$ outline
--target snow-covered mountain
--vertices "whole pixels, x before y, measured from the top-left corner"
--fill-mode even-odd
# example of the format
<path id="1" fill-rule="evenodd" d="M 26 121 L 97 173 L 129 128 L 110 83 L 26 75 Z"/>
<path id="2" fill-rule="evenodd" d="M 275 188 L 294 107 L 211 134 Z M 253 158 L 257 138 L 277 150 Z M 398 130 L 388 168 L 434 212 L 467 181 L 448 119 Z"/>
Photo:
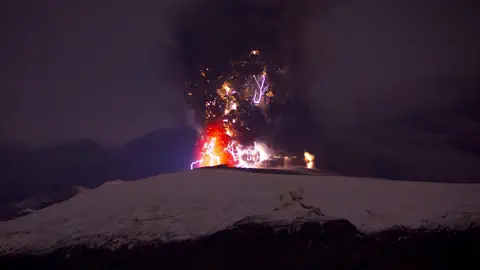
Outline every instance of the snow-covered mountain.
<path id="1" fill-rule="evenodd" d="M 204 169 L 192 171 L 161 175 L 133 182 L 116 181 L 108 182 L 98 188 L 83 192 L 68 200 L 51 206 L 26 216 L 0 223 L 0 254 L 25 253 L 45 253 L 59 248 L 80 245 L 114 248 L 126 245 L 131 246 L 141 242 L 157 240 L 165 241 L 195 238 L 225 229 L 242 220 L 261 222 L 292 223 L 292 221 L 346 219 L 363 232 L 378 231 L 395 226 L 405 226 L 410 228 L 443 226 L 454 227 L 463 227 L 480 220 L 480 185 L 397 181 L 378 179 L 344 177 L 340 176 L 258 173 L 218 169 Z"/>

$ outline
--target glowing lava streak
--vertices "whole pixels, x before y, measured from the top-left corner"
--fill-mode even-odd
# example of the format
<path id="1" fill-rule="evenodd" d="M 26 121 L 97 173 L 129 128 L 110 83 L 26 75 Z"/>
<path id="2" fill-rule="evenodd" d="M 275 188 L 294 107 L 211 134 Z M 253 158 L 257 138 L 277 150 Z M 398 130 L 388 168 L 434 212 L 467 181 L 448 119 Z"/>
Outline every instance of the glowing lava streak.
<path id="1" fill-rule="evenodd" d="M 310 153 L 305 151 L 304 154 L 304 160 L 306 164 L 306 167 L 309 169 L 314 169 L 315 167 L 314 163 L 315 159 L 315 156 L 311 154 Z"/>
<path id="2" fill-rule="evenodd" d="M 198 167 L 213 166 L 224 164 L 228 166 L 233 167 L 234 163 L 232 156 L 224 150 L 233 139 L 227 134 L 227 131 L 220 121 L 209 125 L 205 131 L 205 133 L 202 137 L 197 145 L 203 145 L 198 151 L 199 155 L 199 159 L 191 163 L 191 169 Z"/>
<path id="3" fill-rule="evenodd" d="M 259 104 L 263 96 L 266 92 L 268 89 L 268 85 L 269 84 L 265 85 L 266 78 L 266 74 L 264 72 L 261 76 L 260 83 L 259 81 L 255 75 L 253 76 L 256 82 L 258 90 L 256 90 L 254 94 L 253 101 L 255 104 Z"/>

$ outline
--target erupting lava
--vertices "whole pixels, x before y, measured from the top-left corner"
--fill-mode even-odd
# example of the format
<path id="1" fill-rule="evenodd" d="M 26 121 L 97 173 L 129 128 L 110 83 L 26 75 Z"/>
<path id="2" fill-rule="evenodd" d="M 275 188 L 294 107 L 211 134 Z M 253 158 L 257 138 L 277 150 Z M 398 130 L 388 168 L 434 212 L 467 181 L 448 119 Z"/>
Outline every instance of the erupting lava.
<path id="1" fill-rule="evenodd" d="M 197 143 L 196 156 L 197 160 L 191 163 L 191 169 L 210 166 L 225 165 L 229 167 L 248 168 L 256 168 L 265 166 L 267 162 L 262 162 L 272 157 L 269 162 L 273 160 L 275 156 L 266 146 L 254 140 L 259 136 L 262 125 L 269 123 L 269 113 L 268 106 L 276 99 L 271 86 L 276 84 L 270 81 L 271 77 L 267 73 L 266 61 L 259 60 L 260 50 L 252 50 L 248 61 L 238 61 L 232 62 L 232 72 L 229 76 L 225 76 L 224 72 L 215 73 L 214 69 L 201 67 L 200 74 L 203 82 L 207 89 L 199 96 L 203 98 L 205 113 L 205 128 Z M 308 168 L 314 168 L 314 156 L 309 153 L 305 152 L 305 163 Z M 195 87 L 200 87 L 195 82 Z M 189 96 L 194 95 L 190 91 Z"/>
<path id="2" fill-rule="evenodd" d="M 233 158 L 230 153 L 225 150 L 232 142 L 232 138 L 227 134 L 225 129 L 221 123 L 215 123 L 208 126 L 205 130 L 205 132 L 199 140 L 198 144 L 202 148 L 197 150 L 200 154 L 199 159 L 191 163 L 191 169 L 197 167 L 214 166 L 224 164 L 230 166 L 234 166 Z"/>
<path id="3" fill-rule="evenodd" d="M 200 142 L 198 144 L 202 148 L 198 150 L 199 154 L 199 159 L 191 163 L 191 168 L 222 165 L 226 165 L 230 167 L 248 168 L 257 167 L 259 163 L 265 160 L 270 156 L 265 146 L 260 143 L 255 142 L 253 146 L 244 146 L 232 139 L 227 128 L 222 125 L 222 123 L 213 123 L 206 128 L 204 135 L 200 138 Z"/>
<path id="4" fill-rule="evenodd" d="M 315 156 L 310 153 L 306 151 L 304 153 L 304 160 L 308 169 L 314 169 L 315 167 L 314 163 L 315 161 Z"/>
<path id="5" fill-rule="evenodd" d="M 229 81 L 225 81 L 217 92 L 217 96 L 215 100 L 210 100 L 205 103 L 207 124 L 205 129 L 197 144 L 201 148 L 197 150 L 198 154 L 197 160 L 191 163 L 191 169 L 198 167 L 225 165 L 232 167 L 247 168 L 258 167 L 261 162 L 269 158 L 269 154 L 265 146 L 257 142 L 247 146 L 243 145 L 237 140 L 238 130 L 235 130 L 234 126 L 237 120 L 237 113 L 239 102 L 243 95 L 239 94 L 230 83 Z M 255 89 L 251 95 L 247 100 L 251 99 L 252 104 L 260 104 L 264 99 L 264 94 L 268 91 L 269 87 L 266 83 L 267 75 L 264 70 L 259 77 L 253 76 L 256 82 Z M 214 108 L 220 108 L 224 112 L 219 115 Z M 248 91 L 245 87 L 242 92 Z M 249 130 L 250 126 L 245 128 Z"/>

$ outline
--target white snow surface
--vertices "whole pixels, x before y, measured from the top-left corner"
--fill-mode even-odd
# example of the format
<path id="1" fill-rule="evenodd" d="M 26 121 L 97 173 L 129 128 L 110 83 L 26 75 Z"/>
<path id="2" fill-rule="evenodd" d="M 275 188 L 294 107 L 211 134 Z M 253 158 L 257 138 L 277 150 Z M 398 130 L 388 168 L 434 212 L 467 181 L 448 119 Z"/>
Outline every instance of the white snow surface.
<path id="1" fill-rule="evenodd" d="M 113 181 L 92 190 L 84 192 L 64 202 L 56 204 L 26 216 L 0 223 L 0 254 L 19 253 L 44 253 L 58 248 L 84 244 L 90 246 L 115 248 L 125 244 L 132 245 L 141 241 L 158 240 L 165 241 L 199 237 L 227 228 L 236 222 L 249 217 L 255 220 L 289 222 L 303 218 L 321 220 L 340 218 L 346 219 L 365 232 L 377 231 L 395 226 L 419 227 L 432 226 L 463 226 L 480 220 L 480 184 L 457 184 L 399 181 L 379 179 L 332 176 L 261 174 L 230 170 L 207 169 L 161 175 L 133 182 Z M 320 210 L 325 216 L 319 215 Z"/>

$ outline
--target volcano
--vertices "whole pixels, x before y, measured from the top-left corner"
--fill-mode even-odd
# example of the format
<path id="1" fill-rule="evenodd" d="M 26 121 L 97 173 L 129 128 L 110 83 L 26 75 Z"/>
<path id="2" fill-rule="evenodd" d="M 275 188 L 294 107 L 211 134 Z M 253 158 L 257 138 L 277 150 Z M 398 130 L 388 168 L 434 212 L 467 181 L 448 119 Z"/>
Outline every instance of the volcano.
<path id="1" fill-rule="evenodd" d="M 90 269 L 100 260 L 111 260 L 111 267 L 116 265 L 126 267 L 123 260 L 141 260 L 139 264 L 129 265 L 137 269 L 145 256 L 150 256 L 144 263 L 160 260 L 155 266 L 165 265 L 188 268 L 179 258 L 195 258 L 212 263 L 219 254 L 234 252 L 242 258 L 242 267 L 251 266 L 257 261 L 274 260 L 272 254 L 288 254 L 292 259 L 300 260 L 312 252 L 312 263 L 336 250 L 328 260 L 333 270 L 344 262 L 351 262 L 350 256 L 361 256 L 366 249 L 389 251 L 390 243 L 413 239 L 438 248 L 436 237 L 451 239 L 440 245 L 468 249 L 480 240 L 480 233 L 475 224 L 479 220 L 480 200 L 480 185 L 399 181 L 314 174 L 290 173 L 284 171 L 260 173 L 259 169 L 250 171 L 232 168 L 205 168 L 191 171 L 161 175 L 133 182 L 111 181 L 95 189 L 86 191 L 66 201 L 10 221 L 0 223 L 0 265 L 9 266 L 57 265 L 64 270 L 77 263 Z M 208 264 L 209 269 L 240 269 L 222 260 L 216 267 Z M 461 236 L 462 246 L 454 238 L 468 231 L 469 237 Z M 418 248 L 408 252 L 402 249 L 404 253 L 419 254 Z M 242 251 L 256 257 L 243 258 Z M 217 250 L 207 256 L 205 250 Z M 316 245 L 309 250 L 306 245 Z M 300 255 L 294 251 L 305 250 Z"/>

